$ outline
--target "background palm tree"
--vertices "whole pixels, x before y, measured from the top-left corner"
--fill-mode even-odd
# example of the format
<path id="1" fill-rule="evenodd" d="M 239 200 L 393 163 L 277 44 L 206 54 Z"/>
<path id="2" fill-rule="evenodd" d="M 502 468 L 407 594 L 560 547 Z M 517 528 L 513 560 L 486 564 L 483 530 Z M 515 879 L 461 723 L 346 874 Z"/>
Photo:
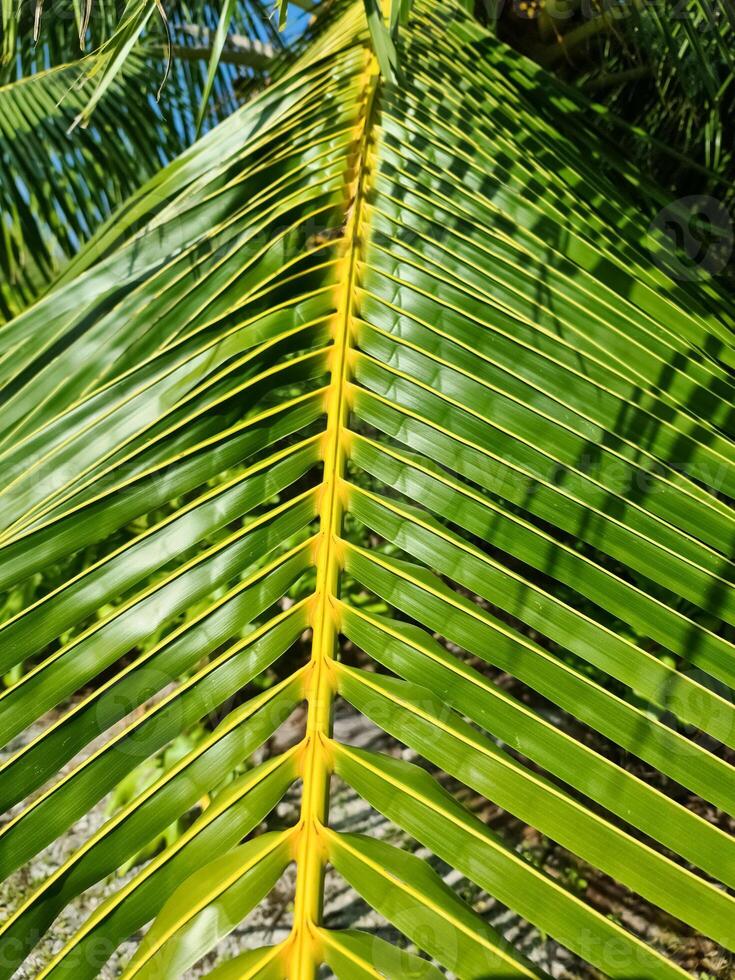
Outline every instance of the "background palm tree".
<path id="1" fill-rule="evenodd" d="M 261 75 L 284 44 L 267 11 L 257 0 L 226 3 L 222 11 L 206 3 L 167 4 L 165 9 L 146 2 L 122 6 L 106 3 L 10 4 L 4 12 L 0 92 L 3 235 L 1 312 L 7 319 L 45 289 L 88 237 L 134 190 L 194 141 L 199 124 L 206 127 L 228 116 L 239 103 L 236 86 Z M 219 48 L 218 20 L 231 39 Z M 219 71 L 208 79 L 214 52 Z"/>
<path id="2" fill-rule="evenodd" d="M 499 40 L 452 0 L 382 15 L 369 5 L 339 2 L 322 11 L 292 51 L 268 59 L 266 84 L 166 166 L 130 175 L 141 184 L 107 220 L 101 203 L 83 228 L 36 255 L 28 229 L 65 228 L 70 188 L 107 186 L 105 139 L 117 99 L 134 101 L 162 51 L 147 34 L 154 10 L 130 5 L 110 22 L 86 89 L 73 95 L 100 149 L 74 143 L 74 160 L 54 158 L 37 129 L 17 127 L 17 138 L 44 151 L 7 193 L 28 206 L 14 232 L 36 263 L 5 285 L 9 313 L 43 295 L 0 329 L 1 467 L 0 585 L 7 597 L 0 632 L 0 734 L 8 749 L 1 771 L 0 871 L 12 882 L 111 793 L 110 817 L 14 900 L 0 932 L 0 976 L 11 976 L 66 909 L 100 880 L 114 882 L 105 900 L 42 960 L 29 960 L 30 976 L 97 976 L 119 946 L 152 921 L 123 975 L 179 977 L 216 946 L 295 867 L 295 890 L 284 941 L 248 950 L 216 967 L 216 977 L 313 977 L 324 963 L 338 976 L 537 976 L 544 936 L 553 938 L 574 976 L 686 977 L 683 937 L 697 936 L 723 978 L 735 943 L 732 751 L 734 747 L 732 329 L 728 290 L 699 254 L 676 252 L 669 225 L 690 228 L 690 215 L 607 136 L 607 127 L 640 146 L 635 130 Z M 324 911 L 325 875 L 338 875 L 398 931 L 388 937 L 337 925 Z M 399 836 L 360 834 L 330 813 L 330 791 L 343 784 L 383 815 Z M 487 800 L 554 846 L 554 864 L 487 819 Z M 349 706 L 383 736 L 369 748 L 335 736 L 332 716 Z M 642 910 L 643 924 L 610 914 L 589 882 L 615 882 Z M 142 128 L 116 134 L 122 155 L 159 129 L 186 143 L 186 131 L 141 108 Z M 205 67 L 196 80 L 173 71 L 170 94 L 197 113 L 213 76 Z M 62 68 L 4 90 L 9 100 L 60 81 Z M 721 178 L 694 162 L 685 176 L 700 192 Z M 727 225 L 714 227 L 717 267 L 726 269 Z M 489 896 L 513 912 L 510 921 L 481 914 Z M 60 141 L 63 111 L 41 113 Z M 292 820 L 277 806 L 287 793 L 298 805 Z M 531 926 L 532 942 L 518 942 L 518 922 Z M 221 85 L 236 98 L 228 68 Z"/>

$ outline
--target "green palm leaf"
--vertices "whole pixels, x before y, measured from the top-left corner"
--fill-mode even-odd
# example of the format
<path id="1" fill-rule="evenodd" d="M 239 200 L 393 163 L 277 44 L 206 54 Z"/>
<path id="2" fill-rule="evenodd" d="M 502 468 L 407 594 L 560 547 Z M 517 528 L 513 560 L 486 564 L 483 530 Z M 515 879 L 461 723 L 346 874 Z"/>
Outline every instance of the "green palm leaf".
<path id="1" fill-rule="evenodd" d="M 126 15 L 118 25 L 118 12 L 110 4 L 63 4 L 40 18 L 34 42 L 35 19 L 21 6 L 3 26 L 4 57 L 0 62 L 0 157 L 4 178 L 0 187 L 3 233 L 0 239 L 0 318 L 9 320 L 47 290 L 68 262 L 114 210 L 155 173 L 193 142 L 205 116 L 210 124 L 230 114 L 242 102 L 236 87 L 277 67 L 283 44 L 264 6 L 250 0 L 225 5 L 220 30 L 214 32 L 218 10 L 206 3 L 168 5 L 168 34 L 156 23 L 154 2 L 135 6 L 133 40 Z M 168 84 L 154 98 L 166 75 Z"/>
<path id="2" fill-rule="evenodd" d="M 0 695 L 1 799 L 10 816 L 0 831 L 0 872 L 11 877 L 175 739 L 205 719 L 205 736 L 140 790 L 14 908 L 2 927 L 2 976 L 10 976 L 69 903 L 140 856 L 179 820 L 183 831 L 125 878 L 42 967 L 39 976 L 95 976 L 107 956 L 152 920 L 124 975 L 178 976 L 218 945 L 294 863 L 296 887 L 290 938 L 223 962 L 213 977 L 313 977 L 323 962 L 339 977 L 532 976 L 541 972 L 421 855 L 330 822 L 330 785 L 334 774 L 420 847 L 608 977 L 685 977 L 678 961 L 531 860 L 449 792 L 448 785 L 493 802 L 583 863 L 727 950 L 735 949 L 735 848 L 730 835 L 681 802 L 692 792 L 728 814 L 734 811 L 733 771 L 721 746 L 735 747 L 733 566 L 732 327 L 724 295 L 673 278 L 674 262 L 648 223 L 660 199 L 589 125 L 581 103 L 484 32 L 458 6 L 418 4 L 395 38 L 401 73 L 394 83 L 382 77 L 361 2 L 338 9 L 296 66 L 149 181 L 92 239 L 45 298 L 0 329 L 0 390 L 3 401 L 0 582 L 6 596 L 0 664 L 12 681 Z M 332 929 L 323 912 L 328 867 L 403 935 L 405 950 L 359 930 Z M 342 700 L 413 754 L 414 762 L 336 741 L 331 717 Z M 297 744 L 253 756 L 304 703 L 306 722 Z M 300 818 L 285 828 L 272 813 L 285 793 L 298 793 Z"/>
<path id="3" fill-rule="evenodd" d="M 0 87 L 0 158 L 4 174 L 0 190 L 0 204 L 4 216 L 0 258 L 3 274 L 0 283 L 0 316 L 7 320 L 30 304 L 58 275 L 68 259 L 77 253 L 80 246 L 131 193 L 186 145 L 175 132 L 166 132 L 160 112 L 151 105 L 144 90 L 148 72 L 141 57 L 132 57 L 101 106 L 94 125 L 73 137 L 67 132 L 89 98 L 91 87 L 77 84 L 87 58 L 13 79 Z"/>

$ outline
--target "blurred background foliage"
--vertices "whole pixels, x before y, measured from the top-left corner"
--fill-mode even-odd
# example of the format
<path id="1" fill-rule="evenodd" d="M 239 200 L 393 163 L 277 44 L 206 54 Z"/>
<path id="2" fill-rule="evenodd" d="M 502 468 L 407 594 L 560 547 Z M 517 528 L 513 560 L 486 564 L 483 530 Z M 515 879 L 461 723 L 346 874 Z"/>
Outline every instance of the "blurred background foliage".
<path id="1" fill-rule="evenodd" d="M 735 4 L 730 0 L 500 0 L 479 0 L 476 13 L 495 25 L 499 36 L 572 84 L 609 111 L 604 126 L 652 177 L 677 195 L 710 192 L 732 202 L 734 168 L 733 145 L 735 114 Z"/>

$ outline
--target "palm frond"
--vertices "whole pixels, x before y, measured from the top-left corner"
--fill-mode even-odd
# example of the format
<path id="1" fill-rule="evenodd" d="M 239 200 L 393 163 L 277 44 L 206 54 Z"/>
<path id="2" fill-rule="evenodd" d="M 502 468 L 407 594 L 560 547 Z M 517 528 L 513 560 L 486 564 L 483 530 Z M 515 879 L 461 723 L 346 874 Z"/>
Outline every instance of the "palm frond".
<path id="1" fill-rule="evenodd" d="M 156 2 L 117 4 L 91 2 L 79 4 L 65 0 L 48 9 L 32 1 L 3 8 L 3 66 L 4 80 L 35 73 L 48 67 L 68 63 L 76 54 L 105 53 L 119 42 L 124 42 L 125 30 L 136 30 L 142 20 L 146 20 L 156 13 Z M 187 36 L 201 43 L 207 43 L 203 36 L 215 29 L 221 13 L 220 6 L 204 0 L 178 0 L 163 6 L 167 26 L 175 43 L 185 43 Z M 232 9 L 232 32 L 252 43 L 280 47 L 282 42 L 268 6 L 258 0 L 237 0 Z M 159 42 L 166 41 L 166 31 L 160 16 L 158 22 L 154 21 L 148 44 L 154 36 Z"/>
<path id="2" fill-rule="evenodd" d="M 0 872 L 11 877 L 177 735 L 208 718 L 205 738 L 118 811 L 13 909 L 2 929 L 0 976 L 10 976 L 66 907 L 186 815 L 187 829 L 116 888 L 38 970 L 39 977 L 92 977 L 120 944 L 154 920 L 124 976 L 179 976 L 238 924 L 291 863 L 297 872 L 290 938 L 219 965 L 212 976 L 312 978 L 323 961 L 340 977 L 437 976 L 438 965 L 462 978 L 537 976 L 541 970 L 419 854 L 330 823 L 330 787 L 334 773 L 413 841 L 607 977 L 687 977 L 678 959 L 536 864 L 450 794 L 440 774 L 528 824 L 582 863 L 729 951 L 735 949 L 735 845 L 727 833 L 685 804 L 690 793 L 733 814 L 734 669 L 732 337 L 724 294 L 672 276 L 678 265 L 649 223 L 658 202 L 633 166 L 590 130 L 577 98 L 477 26 L 457 5 L 419 2 L 397 35 L 401 82 L 382 79 L 360 2 L 338 11 L 298 64 L 148 182 L 94 237 L 46 297 L 0 330 L 0 391 L 3 401 L 0 581 L 7 594 L 0 671 L 20 673 L 0 696 L 0 733 L 9 747 L 0 786 L 10 818 L 0 831 Z M 328 866 L 404 936 L 404 951 L 356 930 L 332 929 L 322 913 Z M 413 754 L 413 761 L 336 741 L 331 719 L 337 702 L 349 704 Z M 298 744 L 249 761 L 301 704 L 307 718 Z M 300 818 L 246 840 L 299 781 Z"/>
<path id="3" fill-rule="evenodd" d="M 3 241 L 0 254 L 4 274 L 0 288 L 0 316 L 6 320 L 28 305 L 56 278 L 66 262 L 126 198 L 187 145 L 177 129 L 164 125 L 162 113 L 145 93 L 148 72 L 144 61 L 134 56 L 105 100 L 93 125 L 72 136 L 68 130 L 87 102 L 91 88 L 78 85 L 79 63 L 63 65 L 18 79 L 0 88 L 0 156 L 4 176 L 0 189 L 0 205 L 3 216 Z"/>
<path id="4" fill-rule="evenodd" d="M 262 78 L 267 69 L 275 70 L 282 43 L 270 26 L 265 10 L 247 3 L 232 6 L 228 20 L 252 36 L 234 34 L 232 42 L 213 45 L 207 25 L 215 14 L 207 4 L 174 8 L 169 26 L 170 52 L 154 32 L 134 32 L 136 41 L 119 60 L 115 53 L 125 42 L 117 34 L 109 5 L 102 5 L 89 30 L 101 46 L 98 52 L 68 62 L 78 44 L 74 33 L 78 27 L 70 7 L 69 16 L 50 15 L 48 29 L 34 46 L 26 18 L 21 16 L 16 48 L 4 68 L 6 83 L 0 89 L 0 151 L 5 178 L 2 187 L 3 233 L 0 258 L 4 274 L 0 292 L 0 318 L 7 319 L 21 311 L 56 279 L 67 262 L 115 209 L 148 179 L 195 140 L 198 126 L 225 118 L 241 103 L 236 87 L 247 77 Z M 167 55 L 171 56 L 167 84 L 157 100 L 153 79 L 163 82 Z M 192 17 L 202 18 L 198 24 L 190 23 Z M 81 119 L 89 124 L 75 129 Z"/>
<path id="5" fill-rule="evenodd" d="M 517 3 L 506 10 L 500 33 L 511 37 L 544 65 L 558 70 L 604 102 L 640 130 L 643 140 L 628 135 L 628 144 L 660 179 L 675 186 L 692 182 L 693 166 L 682 158 L 672 174 L 672 155 L 666 152 L 667 146 L 714 172 L 715 182 L 709 186 L 728 197 L 734 163 L 731 150 L 734 122 L 731 110 L 735 88 L 735 8 L 730 0 L 687 0 L 662 6 L 634 1 L 616 5 L 584 4 L 573 10 L 529 2 L 519 20 Z M 716 182 L 718 176 L 727 183 Z"/>

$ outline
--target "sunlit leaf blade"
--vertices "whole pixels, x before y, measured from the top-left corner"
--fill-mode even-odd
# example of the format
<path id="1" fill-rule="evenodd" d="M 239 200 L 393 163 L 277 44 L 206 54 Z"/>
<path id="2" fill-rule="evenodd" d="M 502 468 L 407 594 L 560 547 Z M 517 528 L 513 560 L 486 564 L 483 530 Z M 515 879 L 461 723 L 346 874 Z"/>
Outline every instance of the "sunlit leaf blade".
<path id="1" fill-rule="evenodd" d="M 703 902 L 709 908 L 698 924 L 727 945 L 732 943 L 732 900 L 718 889 L 708 885 L 583 806 L 555 786 L 514 761 L 511 756 L 480 735 L 425 688 L 392 678 L 379 679 L 340 667 L 340 690 L 358 709 L 431 761 L 487 797 L 492 796 L 500 805 L 589 862 L 656 903 L 672 909 L 682 919 L 699 919 Z M 652 966 L 667 975 L 666 966 Z"/>
<path id="2" fill-rule="evenodd" d="M 438 980 L 442 975 L 435 966 L 413 954 L 399 949 L 377 936 L 371 936 L 356 930 L 325 930 L 320 930 L 320 937 L 324 945 L 325 962 L 330 966 L 339 980 L 350 978 L 357 980 L 378 977 L 410 976 L 422 980 Z"/>
<path id="3" fill-rule="evenodd" d="M 327 836 L 328 857 L 334 866 L 369 903 L 449 969 L 469 978 L 492 977 L 534 977 L 537 973 L 509 949 L 503 939 L 447 887 L 430 866 L 415 856 L 373 838 L 329 832 Z M 379 963 L 381 952 L 377 950 L 372 955 Z"/>
<path id="4" fill-rule="evenodd" d="M 226 961 L 206 975 L 214 980 L 257 980 L 286 980 L 285 965 L 285 951 L 280 947 L 264 947 L 256 950 L 250 950 L 238 956 Z"/>
<path id="5" fill-rule="evenodd" d="M 366 17 L 371 36 L 372 42 L 382 75 L 386 82 L 394 82 L 398 68 L 396 52 L 389 24 L 385 20 L 380 0 L 364 0 Z"/>
<path id="6" fill-rule="evenodd" d="M 236 0 L 224 0 L 216 30 L 213 40 L 211 54 L 207 70 L 207 77 L 197 117 L 197 136 L 201 129 L 208 102 L 212 89 L 216 72 L 225 43 Z"/>
<path id="7" fill-rule="evenodd" d="M 289 845 L 289 832 L 262 835 L 215 859 L 197 871 L 194 877 L 182 883 L 165 905 L 123 974 L 125 978 L 140 977 L 180 976 L 235 927 L 244 915 L 263 898 L 278 879 L 290 860 Z"/>
<path id="8" fill-rule="evenodd" d="M 86 125 L 96 107 L 120 72 L 138 42 L 150 19 L 156 13 L 156 3 L 149 0 L 127 0 L 120 22 L 111 38 L 103 45 L 99 53 L 94 57 L 92 65 L 84 78 L 94 84 L 91 95 L 74 121 L 73 125 Z"/>
<path id="9" fill-rule="evenodd" d="M 62 977 L 94 975 L 94 951 L 99 945 L 101 935 L 106 942 L 120 942 L 157 914 L 169 895 L 202 866 L 210 862 L 214 853 L 225 853 L 254 828 L 274 807 L 296 777 L 298 759 L 296 749 L 274 760 L 267 762 L 236 780 L 218 795 L 186 832 L 178 840 L 133 877 L 131 881 L 100 906 L 56 957 L 52 975 Z"/>
<path id="10" fill-rule="evenodd" d="M 523 915 L 613 977 L 619 969 L 609 951 L 626 949 L 627 956 L 639 955 L 620 928 L 586 907 L 582 902 L 506 848 L 480 821 L 474 818 L 420 768 L 358 750 L 341 748 L 336 751 L 336 771 L 348 781 L 378 809 L 499 899 L 522 909 Z M 652 974 L 663 965 L 654 963 L 648 967 Z"/>
<path id="11" fill-rule="evenodd" d="M 178 816 L 186 812 L 210 789 L 228 777 L 236 768 L 239 760 L 248 755 L 273 733 L 302 695 L 300 679 L 297 675 L 231 714 L 205 741 L 123 809 L 97 832 L 83 851 L 77 852 L 35 891 L 5 923 L 3 932 L 9 953 L 7 966 L 11 971 L 67 902 L 95 882 L 110 874 L 143 845 L 165 829 Z M 6 826 L 20 828 L 15 836 L 21 836 L 26 830 L 22 814 L 18 821 Z"/>
<path id="12" fill-rule="evenodd" d="M 435 691 L 448 704 L 503 742 L 628 821 L 731 887 L 735 881 L 735 869 L 728 837 L 717 829 L 567 735 L 494 685 L 490 684 L 473 669 L 448 653 L 434 640 L 421 630 L 364 613 L 342 604 L 342 627 L 347 637 L 395 673 L 410 681 Z"/>

